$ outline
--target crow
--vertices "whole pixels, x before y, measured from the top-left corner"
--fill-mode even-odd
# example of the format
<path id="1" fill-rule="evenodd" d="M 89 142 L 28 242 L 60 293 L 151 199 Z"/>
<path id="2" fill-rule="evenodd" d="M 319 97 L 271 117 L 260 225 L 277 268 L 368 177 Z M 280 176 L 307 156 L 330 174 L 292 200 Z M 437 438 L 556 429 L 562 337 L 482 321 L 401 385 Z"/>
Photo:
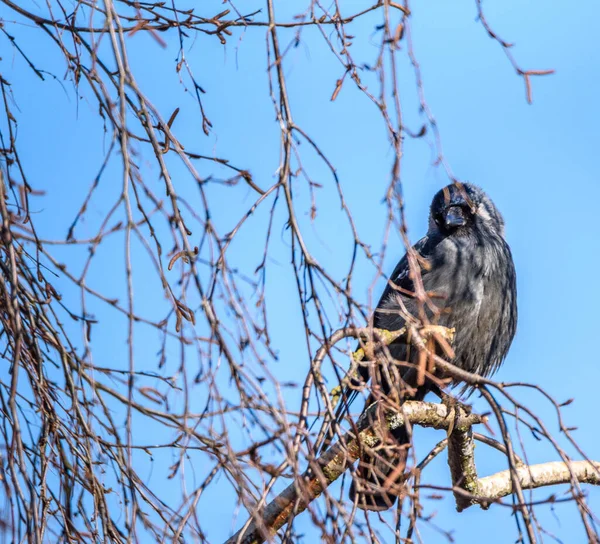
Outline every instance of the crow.
<path id="1" fill-rule="evenodd" d="M 451 362 L 461 369 L 487 377 L 499 368 L 506 356 L 514 336 L 517 322 L 516 274 L 510 249 L 504 237 L 504 220 L 491 200 L 478 186 L 465 183 L 452 183 L 434 195 L 430 210 L 428 233 L 413 247 L 419 264 L 422 286 L 431 301 L 427 304 L 420 302 L 415 295 L 414 275 L 406 255 L 400 261 L 393 272 L 375 311 L 373 326 L 395 332 L 407 324 L 420 322 L 424 316 L 429 323 L 455 329 L 452 346 L 455 355 Z M 350 490 L 350 499 L 366 510 L 382 511 L 392 507 L 397 497 L 391 488 L 400 481 L 405 467 L 410 440 L 406 427 L 390 432 L 387 443 L 371 454 L 365 452 L 359 462 L 358 477 L 353 480 Z M 431 381 L 418 385 L 414 364 L 418 360 L 415 351 L 403 337 L 389 346 L 389 353 L 394 360 L 409 362 L 413 364 L 384 369 L 381 363 L 370 369 L 366 365 L 359 368 L 361 384 L 370 378 L 377 382 L 383 395 L 402 400 L 422 400 L 427 392 L 437 389 Z M 365 411 L 376 399 L 372 393 L 365 405 Z"/>

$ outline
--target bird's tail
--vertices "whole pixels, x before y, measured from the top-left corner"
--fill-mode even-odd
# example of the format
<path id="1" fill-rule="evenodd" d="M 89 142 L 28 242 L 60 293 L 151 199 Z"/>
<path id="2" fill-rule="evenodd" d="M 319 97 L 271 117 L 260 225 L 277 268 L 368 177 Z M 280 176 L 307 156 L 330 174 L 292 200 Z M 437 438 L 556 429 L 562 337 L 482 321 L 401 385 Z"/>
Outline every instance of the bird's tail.
<path id="1" fill-rule="evenodd" d="M 349 493 L 350 501 L 357 501 L 357 506 L 363 510 L 382 511 L 391 508 L 401 493 L 408 454 L 410 439 L 406 427 L 403 426 L 388 433 L 386 440 L 382 440 L 381 444 L 368 453 L 364 453 L 359 460 L 358 473 L 356 478 L 352 482 Z"/>

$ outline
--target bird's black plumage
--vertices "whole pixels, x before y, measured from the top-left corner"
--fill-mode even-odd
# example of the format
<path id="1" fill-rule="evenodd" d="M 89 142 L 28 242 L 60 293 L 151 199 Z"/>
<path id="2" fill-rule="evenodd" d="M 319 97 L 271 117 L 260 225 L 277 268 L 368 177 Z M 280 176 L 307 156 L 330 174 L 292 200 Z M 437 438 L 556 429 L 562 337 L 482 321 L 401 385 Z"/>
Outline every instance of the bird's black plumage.
<path id="1" fill-rule="evenodd" d="M 487 376 L 494 372 L 504 360 L 514 336 L 517 322 L 516 287 L 516 275 L 510 250 L 504 238 L 504 222 L 494 204 L 480 188 L 470 184 L 455 183 L 437 192 L 432 201 L 427 235 L 413 246 L 420 260 L 422 284 L 437 310 L 418 302 L 408 260 L 406 255 L 397 265 L 380 300 L 374 315 L 374 326 L 385 330 L 399 330 L 408 321 L 418 319 L 424 311 L 431 323 L 455 329 L 453 347 L 455 354 L 453 364 L 467 371 Z M 401 428 L 394 432 L 392 444 L 381 448 L 376 456 L 364 455 L 361 460 L 358 483 L 353 482 L 350 495 L 353 500 L 358 493 L 358 507 L 374 510 L 383 510 L 391 507 L 396 498 L 394 494 L 381 490 L 391 471 L 400 464 L 405 463 L 407 445 L 410 441 L 405 428 Z M 388 347 L 395 360 L 415 362 L 414 348 L 411 353 L 404 338 Z M 379 369 L 378 380 L 385 395 L 401 387 L 388 372 L 384 373 Z M 416 373 L 407 367 L 399 367 L 399 375 L 409 386 L 416 387 Z M 412 399 L 422 400 L 431 387 L 426 384 L 413 390 Z M 365 381 L 373 372 L 364 368 L 360 371 Z"/>

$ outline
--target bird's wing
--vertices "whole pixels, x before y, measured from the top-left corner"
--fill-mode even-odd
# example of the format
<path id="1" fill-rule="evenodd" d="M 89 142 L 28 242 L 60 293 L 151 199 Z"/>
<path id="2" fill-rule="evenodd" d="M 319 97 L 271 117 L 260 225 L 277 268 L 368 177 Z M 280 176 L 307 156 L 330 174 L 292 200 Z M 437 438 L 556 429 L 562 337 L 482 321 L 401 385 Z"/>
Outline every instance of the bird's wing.
<path id="1" fill-rule="evenodd" d="M 350 377 L 350 385 L 343 386 L 339 393 L 340 397 L 336 410 L 334 420 L 339 423 L 347 412 L 354 399 L 358 396 L 359 388 L 369 380 L 370 376 L 368 367 L 360 364 L 357 369 L 357 377 Z M 407 255 L 404 255 L 397 265 L 389 278 L 377 308 L 381 307 L 390 295 L 400 289 L 404 291 L 414 292 L 414 285 L 409 273 L 410 269 Z M 413 249 L 423 258 L 427 258 L 437 242 L 426 235 L 414 245 Z M 330 420 L 326 417 L 320 433 L 322 439 L 316 441 L 316 449 L 327 448 L 333 436 L 330 426 Z M 386 328 L 384 321 L 376 308 L 374 316 L 374 327 Z M 427 274 L 427 270 L 421 269 L 422 278 Z"/>
<path id="2" fill-rule="evenodd" d="M 376 310 L 381 308 L 388 299 L 392 293 L 401 291 L 404 292 L 414 292 L 414 283 L 410 276 L 410 268 L 406 253 L 396 266 L 389 279 L 375 311 L 374 320 L 374 326 L 378 328 L 385 328 L 385 324 L 381 323 L 386 321 Z M 420 256 L 426 259 L 430 254 L 436 243 L 431 237 L 425 236 L 416 243 L 413 248 Z M 421 276 L 424 277 L 427 273 L 426 268 L 421 268 Z"/>
<path id="3" fill-rule="evenodd" d="M 404 255 L 395 268 L 388 280 L 386 286 L 375 311 L 374 316 L 374 327 L 392 330 L 396 330 L 401 327 L 393 327 L 389 325 L 389 314 L 386 315 L 378 311 L 392 294 L 401 290 L 406 293 L 414 291 L 414 286 L 413 281 L 410 277 L 410 269 L 407 255 Z M 345 387 L 342 396 L 342 403 L 349 407 L 352 401 L 357 395 L 358 389 L 369 380 L 370 374 L 368 366 L 364 365 L 359 365 L 357 369 L 357 376 L 351 379 L 351 387 Z M 426 235 L 416 243 L 413 248 L 421 257 L 427 258 L 437 241 Z M 406 296 L 407 308 L 412 311 L 414 303 Z M 421 274 L 423 278 L 427 273 L 427 269 L 422 269 Z M 344 410 L 340 405 L 338 411 Z"/>

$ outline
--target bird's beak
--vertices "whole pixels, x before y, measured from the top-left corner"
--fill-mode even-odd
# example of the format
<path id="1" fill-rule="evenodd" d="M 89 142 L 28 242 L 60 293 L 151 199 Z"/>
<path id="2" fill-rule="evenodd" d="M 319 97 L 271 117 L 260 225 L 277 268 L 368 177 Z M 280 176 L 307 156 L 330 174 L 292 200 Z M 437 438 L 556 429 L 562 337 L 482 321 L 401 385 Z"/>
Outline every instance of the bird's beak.
<path id="1" fill-rule="evenodd" d="M 447 228 L 455 228 L 463 226 L 466 224 L 466 219 L 464 215 L 464 210 L 459 206 L 451 206 L 447 211 L 445 217 L 445 224 Z"/>

